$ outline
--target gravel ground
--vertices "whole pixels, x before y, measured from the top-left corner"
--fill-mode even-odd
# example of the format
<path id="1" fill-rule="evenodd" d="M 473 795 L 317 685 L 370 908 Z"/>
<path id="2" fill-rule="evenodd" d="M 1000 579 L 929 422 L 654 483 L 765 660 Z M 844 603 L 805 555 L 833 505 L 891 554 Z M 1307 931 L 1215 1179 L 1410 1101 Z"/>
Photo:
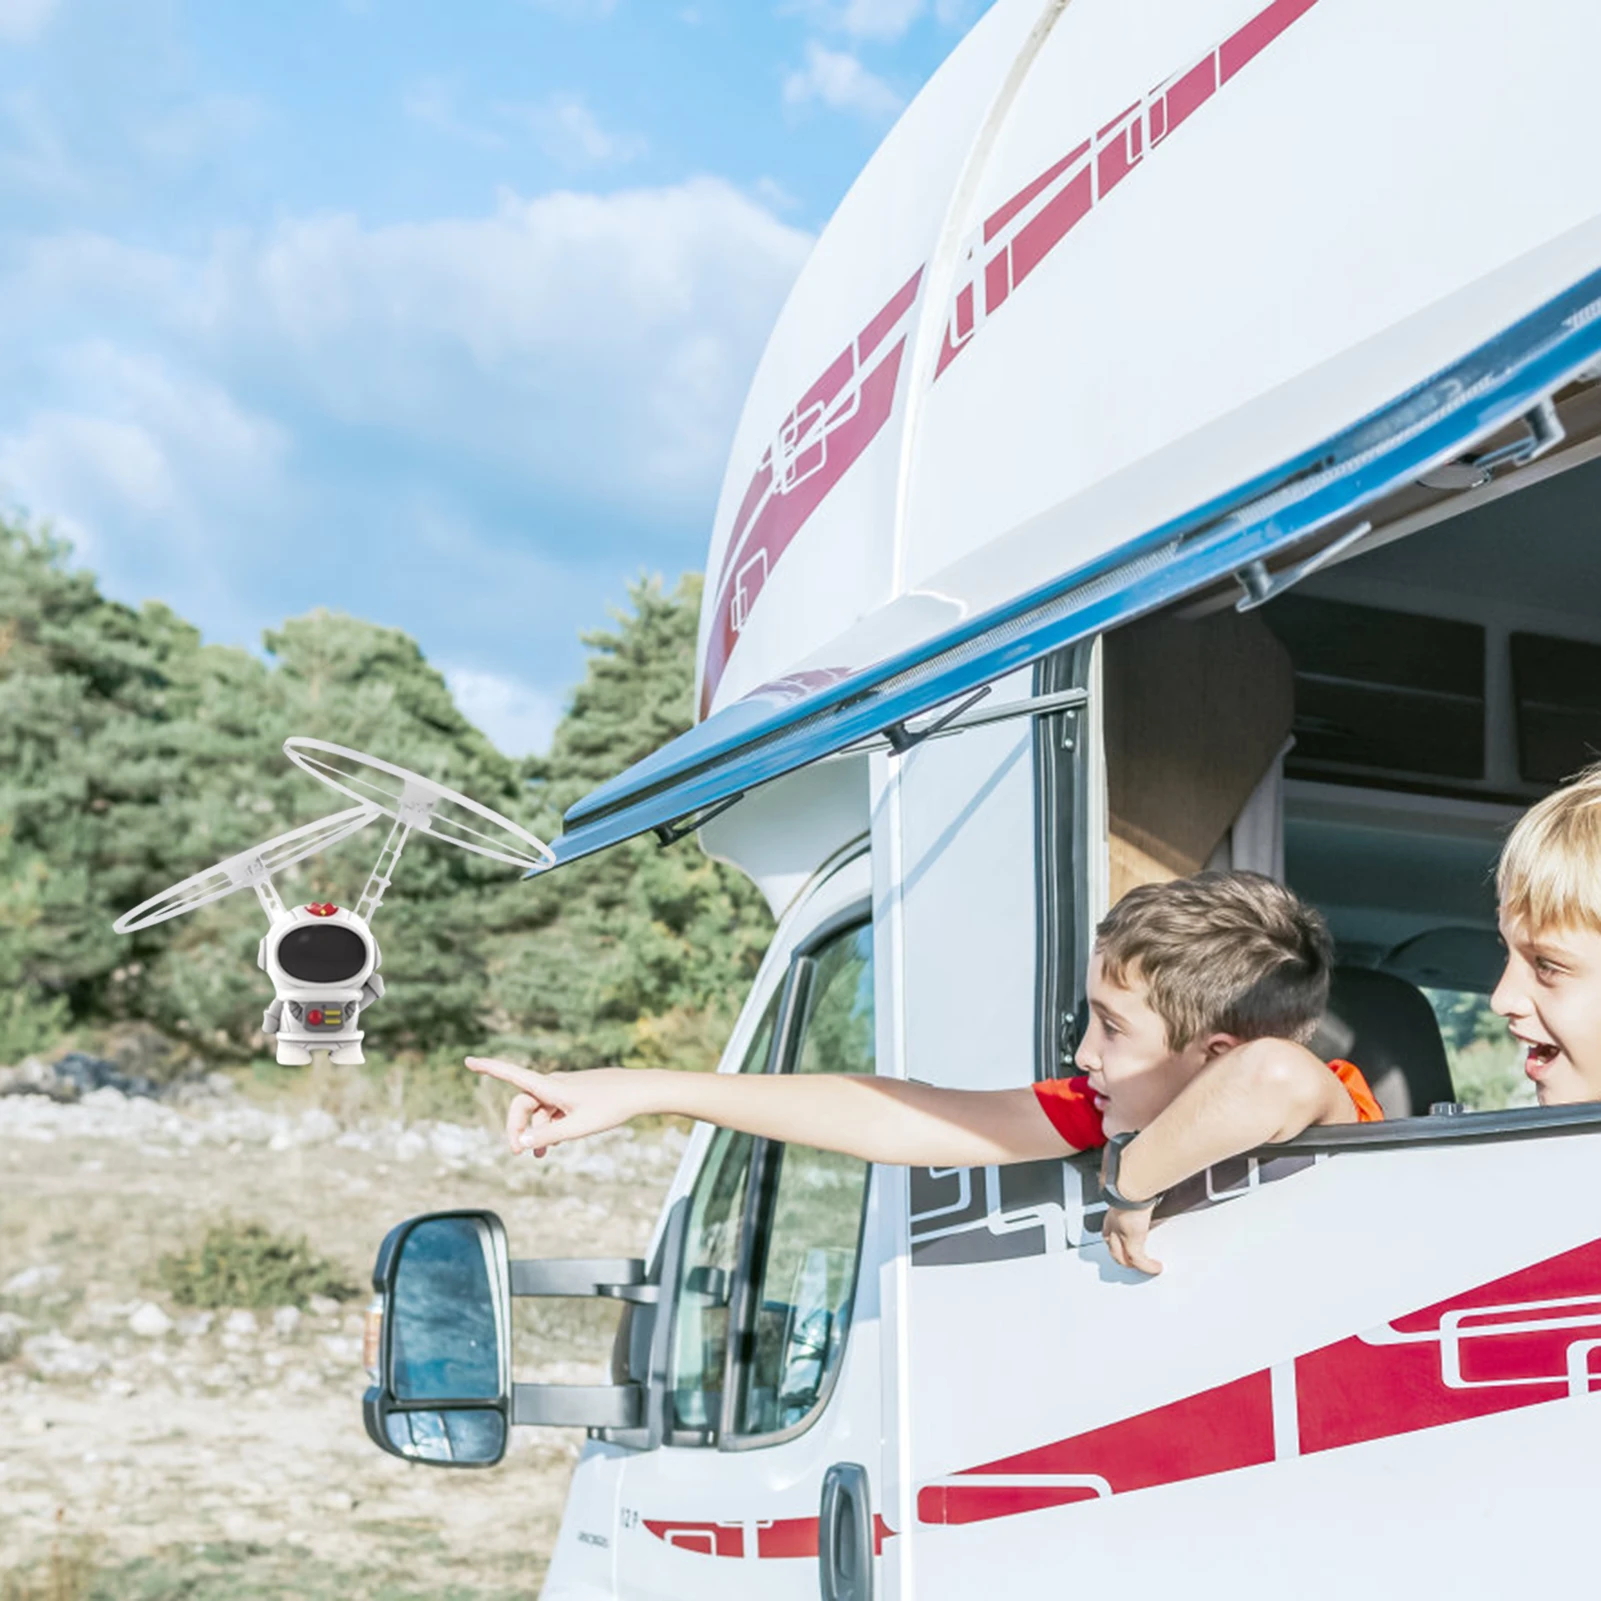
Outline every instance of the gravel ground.
<path id="1" fill-rule="evenodd" d="M 684 1142 L 679 1129 L 614 1133 L 536 1161 L 511 1158 L 495 1133 L 453 1124 L 342 1123 L 323 1110 L 268 1112 L 216 1083 L 182 1107 L 100 1088 L 72 1105 L 29 1094 L 0 1097 L 0 1567 L 0 1597 L 82 1597 L 492 1597 L 537 1594 L 580 1440 L 570 1431 L 519 1429 L 505 1463 L 485 1473 L 447 1472 L 404 1463 L 372 1448 L 360 1424 L 362 1295 L 296 1310 L 187 1312 L 154 1288 L 157 1259 L 225 1215 L 305 1237 L 365 1291 L 377 1243 L 396 1220 L 453 1205 L 491 1207 L 505 1219 L 514 1255 L 641 1254 Z M 586 1302 L 518 1303 L 517 1364 L 519 1379 L 604 1383 L 615 1310 Z"/>

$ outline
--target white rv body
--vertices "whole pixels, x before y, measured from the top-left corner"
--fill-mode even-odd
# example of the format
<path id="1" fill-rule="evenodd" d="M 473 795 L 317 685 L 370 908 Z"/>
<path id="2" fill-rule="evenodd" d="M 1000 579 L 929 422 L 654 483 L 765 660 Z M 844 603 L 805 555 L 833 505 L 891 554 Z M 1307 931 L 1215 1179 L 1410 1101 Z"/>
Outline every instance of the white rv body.
<path id="1" fill-rule="evenodd" d="M 1069 1070 L 1069 1021 L 1093 927 L 1135 861 L 1231 862 L 1280 874 L 1328 914 L 1346 963 L 1415 985 L 1482 991 L 1495 920 L 1484 873 L 1510 820 L 1557 780 L 1549 764 L 1601 702 L 1601 684 L 1551 699 L 1601 658 L 1601 550 L 1585 517 L 1600 454 L 1601 148 L 1592 109 L 1601 12 L 1566 0 L 1398 7 L 1362 0 L 998 0 L 900 120 L 826 229 L 771 338 L 737 431 L 712 536 L 700 641 L 700 728 L 573 809 L 558 861 L 642 828 L 700 822 L 703 845 L 760 884 L 780 923 L 721 1070 L 815 1071 L 849 1046 L 856 1069 L 968 1088 L 1011 1087 Z M 1109 1263 L 1091 1170 L 1071 1162 L 966 1172 L 844 1171 L 699 1129 L 674 1185 L 707 1254 L 682 1282 L 679 1427 L 652 1450 L 592 1441 L 579 1461 L 546 1598 L 854 1596 L 930 1601 L 991 1594 L 1226 1595 L 1265 1576 L 1298 1595 L 1501 1594 L 1586 1574 L 1601 1422 L 1601 1109 L 1414 1120 L 1205 1175 L 1152 1235 L 1168 1272 L 1147 1282 Z M 1118 827 L 1136 783 L 1226 796 L 1200 850 Z M 842 1464 L 871 1495 L 871 1562 L 827 1578 L 841 1533 L 824 1482 Z M 1235 654 L 1228 695 L 1198 689 L 1185 640 L 1207 628 Z M 1395 662 L 1360 681 L 1319 658 L 1368 625 Z M 1356 708 L 1352 748 L 1330 746 L 1324 696 Z M 1294 690 L 1296 743 L 1288 758 L 1267 703 Z M 854 1256 L 827 1213 L 829 1195 L 857 1206 Z M 775 1393 L 751 1376 L 783 1344 Z M 828 1304 L 813 1353 L 800 1322 Z"/>

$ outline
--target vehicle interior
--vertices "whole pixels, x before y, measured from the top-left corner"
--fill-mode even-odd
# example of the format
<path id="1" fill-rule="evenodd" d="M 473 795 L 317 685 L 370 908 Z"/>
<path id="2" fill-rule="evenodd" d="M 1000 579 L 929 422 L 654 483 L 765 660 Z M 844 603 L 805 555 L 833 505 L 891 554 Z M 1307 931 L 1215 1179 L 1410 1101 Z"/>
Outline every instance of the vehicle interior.
<path id="1" fill-rule="evenodd" d="M 1428 514 L 1378 526 L 1337 561 L 1241 614 L 1239 589 L 1207 595 L 1107 637 L 1103 669 L 1112 899 L 1133 883 L 1215 865 L 1250 867 L 1277 875 L 1326 914 L 1340 963 L 1315 1049 L 1359 1061 L 1389 1116 L 1423 1115 L 1441 1101 L 1492 1111 L 1534 1102 L 1515 1045 L 1487 1004 L 1501 969 L 1493 872 L 1503 838 L 1521 812 L 1601 754 L 1601 450 L 1582 442 L 1543 467 L 1439 499 Z"/>

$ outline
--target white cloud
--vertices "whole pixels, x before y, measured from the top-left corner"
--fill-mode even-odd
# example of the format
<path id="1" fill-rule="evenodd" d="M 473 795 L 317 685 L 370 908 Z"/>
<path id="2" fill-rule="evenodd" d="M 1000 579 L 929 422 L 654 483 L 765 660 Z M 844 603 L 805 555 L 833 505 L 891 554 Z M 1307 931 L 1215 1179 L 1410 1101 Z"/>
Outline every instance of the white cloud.
<path id="1" fill-rule="evenodd" d="M 793 0 L 785 9 L 804 18 L 811 26 L 847 35 L 852 38 L 893 42 L 900 39 L 927 9 L 927 0 Z M 939 0 L 940 5 L 949 5 L 953 0 Z"/>
<path id="2" fill-rule="evenodd" d="M 605 128 L 580 94 L 560 94 L 541 104 L 530 106 L 505 106 L 498 109 L 505 119 L 528 127 L 548 155 L 565 165 L 604 166 L 625 164 L 645 154 L 648 141 L 637 135 L 612 132 Z"/>
<path id="3" fill-rule="evenodd" d="M 0 38 L 26 40 L 35 37 L 47 24 L 56 8 L 58 0 L 0 0 Z"/>
<path id="4" fill-rule="evenodd" d="M 530 199 L 507 193 L 489 215 L 370 227 L 344 215 L 289 219 L 263 235 L 224 234 L 201 257 L 174 257 L 81 233 L 35 245 L 19 273 L 0 281 L 0 341 L 17 339 L 33 320 L 92 300 L 99 321 L 157 322 L 201 371 L 224 365 L 314 418 L 388 432 L 429 453 L 456 452 L 503 471 L 522 485 L 598 497 L 604 504 L 659 508 L 659 497 L 705 502 L 714 492 L 743 393 L 775 314 L 813 241 L 758 201 L 720 180 L 705 178 L 670 187 L 598 195 L 559 191 Z"/>
<path id="5" fill-rule="evenodd" d="M 506 194 L 492 216 L 368 229 L 347 216 L 286 222 L 265 240 L 226 242 L 183 315 L 209 302 L 217 336 L 263 367 L 293 366 L 285 376 L 309 389 L 316 405 L 341 421 L 396 430 L 435 448 L 444 443 L 496 462 L 523 479 L 635 501 L 667 493 L 706 495 L 715 484 L 745 385 L 777 307 L 810 246 L 810 237 L 724 182 L 702 178 L 676 187 L 613 194 L 556 193 L 529 200 Z"/>
<path id="6" fill-rule="evenodd" d="M 643 155 L 648 145 L 642 137 L 607 130 L 580 94 L 558 94 L 538 104 L 499 103 L 475 119 L 459 110 L 454 87 L 434 78 L 415 86 L 403 98 L 403 109 L 410 119 L 454 141 L 484 150 L 502 150 L 512 143 L 512 133 L 521 138 L 531 136 L 548 156 L 567 167 L 620 165 Z"/>
<path id="7" fill-rule="evenodd" d="M 52 523 L 73 542 L 81 560 L 105 563 L 115 545 L 136 540 L 160 564 L 173 561 L 210 568 L 218 544 L 218 507 L 248 505 L 277 489 L 287 441 L 278 425 L 244 411 L 216 383 L 155 358 L 98 342 L 74 348 L 59 361 L 55 376 L 60 387 L 79 396 L 79 403 L 37 407 L 0 439 L 0 498 Z"/>
<path id="8" fill-rule="evenodd" d="M 453 87 L 439 79 L 430 79 L 413 87 L 402 99 L 403 110 L 409 118 L 450 138 L 483 149 L 497 149 L 505 147 L 505 138 L 495 130 L 472 122 L 458 112 Z"/>
<path id="9" fill-rule="evenodd" d="M 849 111 L 875 120 L 888 118 L 898 113 L 905 101 L 890 85 L 867 69 L 857 57 L 847 52 L 833 51 L 814 41 L 807 44 L 807 64 L 786 77 L 783 91 L 785 102 L 795 106 L 817 101 L 833 109 Z"/>
<path id="10" fill-rule="evenodd" d="M 512 756 L 540 753 L 547 750 L 563 709 L 558 697 L 508 675 L 464 666 L 444 666 L 441 670 L 459 708 L 468 719 L 483 732 L 502 753 Z"/>

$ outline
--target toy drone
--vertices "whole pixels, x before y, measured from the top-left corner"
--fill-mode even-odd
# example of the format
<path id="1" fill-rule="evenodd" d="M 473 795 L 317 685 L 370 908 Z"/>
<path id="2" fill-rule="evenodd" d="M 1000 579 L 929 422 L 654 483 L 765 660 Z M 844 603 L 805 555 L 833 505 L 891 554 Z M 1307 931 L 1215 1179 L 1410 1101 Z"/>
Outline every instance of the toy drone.
<path id="1" fill-rule="evenodd" d="M 129 911 L 112 925 L 117 933 L 132 933 L 184 914 L 248 886 L 253 889 L 270 922 L 256 960 L 274 984 L 274 1000 L 263 1015 L 263 1033 L 276 1038 L 276 1060 L 283 1065 L 308 1065 L 313 1051 L 326 1051 L 337 1065 L 363 1063 L 361 1016 L 383 993 L 380 950 L 369 927 L 390 885 L 407 836 L 415 831 L 525 870 L 553 865 L 550 847 L 510 820 L 455 791 L 415 773 L 344 747 L 308 737 L 286 739 L 283 750 L 294 764 L 359 804 L 281 835 L 184 880 Z M 272 874 L 351 837 L 381 817 L 389 817 L 391 827 L 354 912 L 326 902 L 287 908 L 273 885 Z"/>

